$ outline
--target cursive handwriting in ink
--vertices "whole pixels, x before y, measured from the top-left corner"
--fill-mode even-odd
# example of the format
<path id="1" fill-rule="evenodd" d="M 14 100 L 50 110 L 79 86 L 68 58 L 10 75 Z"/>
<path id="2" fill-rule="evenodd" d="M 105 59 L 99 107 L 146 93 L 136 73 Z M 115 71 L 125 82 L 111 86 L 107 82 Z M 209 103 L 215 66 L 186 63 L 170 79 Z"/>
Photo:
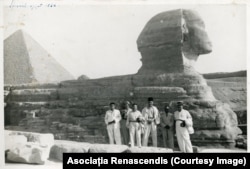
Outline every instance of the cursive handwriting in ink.
<path id="1" fill-rule="evenodd" d="M 26 2 L 21 2 L 23 3 L 19 2 L 18 4 L 17 0 L 11 0 L 11 2 L 9 6 L 9 8 L 28 8 L 32 10 L 42 8 L 54 8 L 58 6 L 54 3 L 35 3 L 31 4 L 30 2 L 32 1 Z"/>

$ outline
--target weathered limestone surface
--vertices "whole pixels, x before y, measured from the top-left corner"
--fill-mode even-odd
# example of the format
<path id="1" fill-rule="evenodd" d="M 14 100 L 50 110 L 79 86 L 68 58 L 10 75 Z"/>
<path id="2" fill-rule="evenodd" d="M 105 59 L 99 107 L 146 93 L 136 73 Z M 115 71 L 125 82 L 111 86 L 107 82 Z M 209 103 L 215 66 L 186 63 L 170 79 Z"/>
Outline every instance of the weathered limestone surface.
<path id="1" fill-rule="evenodd" d="M 35 143 L 29 142 L 25 144 L 20 144 L 13 147 L 9 149 L 9 150 L 7 153 L 7 161 L 12 162 L 22 163 L 35 164 L 44 164 L 45 162 L 48 158 L 48 154 L 49 150 L 48 146 L 43 146 Z"/>
<path id="2" fill-rule="evenodd" d="M 53 134 L 45 134 L 30 132 L 17 131 L 13 131 L 5 130 L 5 135 L 6 137 L 11 136 L 9 137 L 14 136 L 25 136 L 27 140 L 27 142 L 31 142 L 40 144 L 41 145 L 51 147 L 53 144 L 54 146 L 54 138 Z"/>
<path id="3" fill-rule="evenodd" d="M 125 153 L 127 151 L 128 147 L 129 146 L 123 145 L 118 145 L 102 144 L 92 144 L 92 145 L 89 150 L 90 153 Z"/>
<path id="4" fill-rule="evenodd" d="M 10 135 L 6 134 L 4 135 L 5 145 L 5 151 L 7 151 L 17 145 L 26 144 L 27 142 L 27 138 L 25 136 L 21 135 Z"/>
<path id="5" fill-rule="evenodd" d="M 54 138 L 53 134 L 44 134 L 29 132 L 15 131 L 11 131 L 5 130 L 5 146 L 6 160 L 9 162 L 27 163 L 32 164 L 44 164 L 45 162 L 49 157 L 51 147 L 54 145 Z"/>
<path id="6" fill-rule="evenodd" d="M 190 111 L 194 121 L 194 126 L 195 132 L 191 137 L 194 145 L 206 145 L 233 146 L 236 136 L 242 132 L 237 126 L 238 124 L 236 115 L 228 105 L 216 99 L 203 76 L 196 72 L 193 67 L 199 55 L 211 52 L 211 43 L 205 31 L 205 26 L 202 20 L 197 13 L 190 10 L 182 10 L 180 9 L 161 13 L 152 18 L 145 26 L 137 41 L 138 49 L 142 56 L 142 65 L 137 74 L 79 81 L 64 81 L 57 85 L 52 86 L 47 84 L 34 86 L 27 85 L 19 86 L 15 86 L 14 90 L 10 92 L 10 96 L 5 113 L 9 120 L 9 129 L 17 129 L 27 131 L 33 131 L 45 133 L 49 132 L 53 133 L 56 139 L 63 139 L 96 143 L 108 143 L 106 128 L 104 121 L 104 115 L 110 102 L 116 102 L 119 108 L 124 100 L 129 100 L 137 103 L 141 110 L 146 104 L 147 97 L 154 97 L 156 105 L 161 111 L 166 103 L 171 103 L 171 112 L 175 111 L 175 105 L 177 101 L 184 101 L 185 105 L 184 108 Z M 162 147 L 162 139 L 161 132 L 158 130 L 158 145 Z M 27 116 L 27 114 L 36 114 L 33 116 Z M 148 144 L 151 145 L 151 139 Z"/>
<path id="7" fill-rule="evenodd" d="M 129 148 L 128 148 L 126 152 L 129 153 L 173 153 L 173 151 L 174 150 L 165 148 L 149 147 L 131 147 Z"/>
<path id="8" fill-rule="evenodd" d="M 49 157 L 51 147 L 54 145 L 54 135 L 52 134 L 43 134 L 31 132 L 15 131 L 5 130 L 5 151 L 7 154 L 7 159 L 12 162 L 32 163 L 43 164 Z"/>
<path id="9" fill-rule="evenodd" d="M 89 143 L 76 142 L 70 141 L 60 140 L 56 140 L 54 145 L 52 147 L 50 151 L 50 159 L 54 159 L 62 161 L 63 159 L 63 153 L 81 153 L 88 153 L 89 151 L 89 149 L 92 145 Z"/>
<path id="10" fill-rule="evenodd" d="M 145 72 L 151 71 L 178 72 L 183 72 L 184 69 L 189 69 L 197 59 L 200 54 L 204 54 L 212 52 L 211 43 L 205 30 L 205 26 L 203 21 L 200 17 L 195 11 L 182 9 L 163 12 L 157 15 L 150 19 L 142 31 L 137 41 L 138 49 L 142 56 L 142 61 L 143 65 L 139 71 L 140 73 Z"/>

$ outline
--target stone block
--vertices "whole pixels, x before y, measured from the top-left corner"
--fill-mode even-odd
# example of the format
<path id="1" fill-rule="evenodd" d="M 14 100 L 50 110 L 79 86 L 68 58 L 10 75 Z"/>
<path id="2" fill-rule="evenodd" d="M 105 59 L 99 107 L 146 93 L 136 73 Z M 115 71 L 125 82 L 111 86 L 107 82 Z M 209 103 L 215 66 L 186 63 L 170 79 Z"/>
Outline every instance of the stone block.
<path id="1" fill-rule="evenodd" d="M 126 152 L 126 151 L 128 148 L 128 146 L 124 145 L 119 145 L 103 144 L 92 144 L 92 145 L 89 150 L 90 153 L 122 153 Z"/>
<path id="2" fill-rule="evenodd" d="M 36 143 L 27 142 L 29 143 L 19 145 L 11 148 L 7 153 L 7 162 L 23 163 L 34 164 L 44 164 L 46 160 L 47 160 L 49 156 L 48 152 L 49 147 L 47 146 L 43 146 Z"/>
<path id="3" fill-rule="evenodd" d="M 89 143 L 76 142 L 72 141 L 59 140 L 55 140 L 55 143 L 51 148 L 49 157 L 51 158 L 49 159 L 53 159 L 62 161 L 63 159 L 63 153 L 88 153 L 89 149 L 92 145 Z"/>
<path id="4" fill-rule="evenodd" d="M 129 153 L 173 153 L 173 150 L 168 148 L 151 147 L 150 147 L 132 147 L 128 148 L 126 152 Z"/>

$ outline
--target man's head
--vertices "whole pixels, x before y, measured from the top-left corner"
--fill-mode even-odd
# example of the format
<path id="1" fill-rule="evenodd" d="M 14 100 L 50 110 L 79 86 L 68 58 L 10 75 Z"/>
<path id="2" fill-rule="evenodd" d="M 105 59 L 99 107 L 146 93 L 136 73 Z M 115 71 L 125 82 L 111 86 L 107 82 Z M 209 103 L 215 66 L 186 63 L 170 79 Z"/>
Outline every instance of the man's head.
<path id="1" fill-rule="evenodd" d="M 154 98 L 150 97 L 148 99 L 148 106 L 151 107 L 153 106 L 154 102 L 153 103 L 153 99 Z"/>
<path id="2" fill-rule="evenodd" d="M 110 109 L 113 110 L 115 109 L 115 104 L 116 103 L 112 102 L 110 104 Z"/>
<path id="3" fill-rule="evenodd" d="M 179 101 L 178 103 L 177 101 L 177 110 L 180 111 L 183 109 L 183 102 Z"/>
<path id="4" fill-rule="evenodd" d="M 129 101 L 125 101 L 124 106 L 125 104 L 125 108 L 129 108 L 130 106 L 130 102 Z"/>
<path id="5" fill-rule="evenodd" d="M 166 105 L 164 108 L 164 110 L 166 114 L 169 113 L 169 105 Z"/>
<path id="6" fill-rule="evenodd" d="M 138 106 L 135 102 L 132 107 L 133 111 L 137 111 L 138 110 Z"/>

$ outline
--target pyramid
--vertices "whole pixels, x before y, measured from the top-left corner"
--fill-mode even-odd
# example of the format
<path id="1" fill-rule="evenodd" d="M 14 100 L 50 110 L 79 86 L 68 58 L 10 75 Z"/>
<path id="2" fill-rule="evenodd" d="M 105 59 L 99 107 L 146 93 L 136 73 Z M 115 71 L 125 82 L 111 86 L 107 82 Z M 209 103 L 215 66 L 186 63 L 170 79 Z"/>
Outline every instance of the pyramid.
<path id="1" fill-rule="evenodd" d="M 30 36 L 26 33 L 21 30 L 19 30 L 14 33 L 4 40 L 4 85 L 16 85 L 37 83 L 42 84 L 51 83 L 55 83 L 66 80 L 71 80 L 75 78 L 65 69 L 38 43 Z"/>

